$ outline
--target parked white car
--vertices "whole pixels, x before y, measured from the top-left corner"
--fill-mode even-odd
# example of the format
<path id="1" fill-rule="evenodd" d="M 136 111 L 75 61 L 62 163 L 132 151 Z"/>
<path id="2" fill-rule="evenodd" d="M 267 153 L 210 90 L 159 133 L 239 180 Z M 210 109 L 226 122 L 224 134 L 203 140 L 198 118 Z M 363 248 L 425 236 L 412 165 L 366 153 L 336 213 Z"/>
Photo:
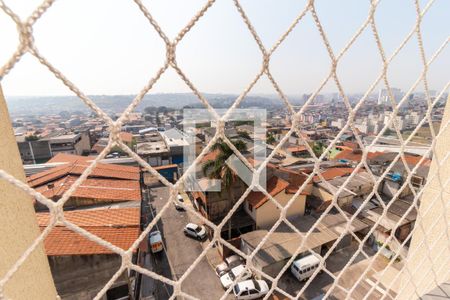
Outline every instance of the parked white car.
<path id="1" fill-rule="evenodd" d="M 184 231 L 185 235 L 188 236 L 195 238 L 199 240 L 206 238 L 206 230 L 204 226 L 199 225 L 192 223 L 190 223 L 185 226 Z"/>
<path id="2" fill-rule="evenodd" d="M 235 254 L 225 258 L 224 262 L 223 262 L 216 266 L 215 271 L 217 276 L 220 277 L 231 270 L 232 268 L 237 266 L 243 264 L 244 261 L 243 258 L 238 255 Z"/>
<path id="3" fill-rule="evenodd" d="M 293 262 L 290 269 L 292 274 L 300 281 L 303 281 L 308 279 L 319 267 L 320 263 L 320 259 L 315 255 L 311 254 L 311 255 L 306 256 L 297 260 Z"/>
<path id="4" fill-rule="evenodd" d="M 175 206 L 176 210 L 181 211 L 185 210 L 184 209 L 180 203 L 184 203 L 184 201 L 183 197 L 179 194 L 177 196 L 177 200 L 175 202 Z"/>
<path id="5" fill-rule="evenodd" d="M 233 283 L 234 280 L 242 274 L 242 275 L 239 280 L 241 281 L 249 279 L 252 277 L 252 273 L 247 269 L 246 270 L 245 265 L 240 265 L 233 268 L 227 273 L 221 276 L 220 279 L 221 283 L 224 288 L 224 289 L 228 289 Z"/>
<path id="6" fill-rule="evenodd" d="M 237 283 L 233 288 L 233 292 L 236 298 L 236 299 L 240 299 L 244 300 L 261 298 L 267 294 L 269 290 L 268 284 L 263 280 L 248 280 Z"/>

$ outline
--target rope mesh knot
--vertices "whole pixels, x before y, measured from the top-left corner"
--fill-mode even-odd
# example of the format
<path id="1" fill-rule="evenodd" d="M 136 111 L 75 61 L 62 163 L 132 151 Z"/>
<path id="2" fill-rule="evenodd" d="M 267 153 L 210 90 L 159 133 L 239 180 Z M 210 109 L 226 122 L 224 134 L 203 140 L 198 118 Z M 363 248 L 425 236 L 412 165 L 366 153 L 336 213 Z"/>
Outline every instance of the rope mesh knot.
<path id="1" fill-rule="evenodd" d="M 63 209 L 63 205 L 59 204 L 52 206 L 50 209 L 51 216 L 55 219 L 54 220 L 55 225 L 60 226 L 64 226 L 65 219 Z M 51 223 L 53 223 L 52 221 Z"/>
<path id="2" fill-rule="evenodd" d="M 168 63 L 172 66 L 176 66 L 176 44 L 171 43 L 167 43 L 166 46 L 166 55 Z"/>
<path id="3" fill-rule="evenodd" d="M 222 119 L 218 119 L 216 122 L 216 128 L 217 132 L 216 136 L 223 139 L 225 138 L 225 121 Z"/>
<path id="4" fill-rule="evenodd" d="M 220 243 L 246 259 L 246 266 L 255 274 L 272 283 L 266 299 L 276 292 L 289 299 L 297 299 L 303 295 L 321 269 L 334 280 L 323 297 L 328 298 L 336 289 L 344 291 L 347 299 L 351 299 L 354 291 L 370 271 L 380 253 L 395 237 L 395 229 L 391 232 L 377 254 L 372 257 L 368 266 L 350 288 L 342 286 L 340 279 L 360 253 L 367 256 L 362 247 L 386 215 L 393 201 L 382 205 L 383 213 L 362 240 L 348 229 L 364 206 L 374 197 L 382 201 L 378 192 L 382 180 L 400 159 L 404 160 L 405 146 L 423 125 L 430 125 L 433 141 L 425 156 L 435 152 L 435 141 L 447 128 L 450 123 L 442 124 L 440 133 L 435 135 L 430 113 L 448 88 L 449 82 L 433 101 L 429 95 L 427 75 L 430 65 L 448 45 L 448 37 L 430 59 L 426 61 L 420 26 L 424 16 L 435 1 L 430 0 L 422 11 L 418 0 L 414 0 L 416 11 L 416 24 L 389 58 L 385 54 L 374 18 L 379 0 L 371 0 L 367 17 L 338 55 L 334 53 L 316 10 L 314 0 L 309 0 L 292 23 L 271 48 L 266 48 L 238 0 L 231 0 L 262 54 L 262 65 L 255 77 L 238 97 L 223 118 L 219 118 L 215 110 L 176 63 L 176 46 L 216 1 L 208 0 L 171 42 L 145 5 L 139 0 L 133 1 L 166 46 L 166 61 L 133 100 L 116 122 L 115 122 L 73 83 L 49 62 L 38 50 L 34 44 L 33 25 L 53 4 L 54 0 L 44 0 L 24 22 L 1 0 L 0 9 L 16 24 L 20 43 L 18 49 L 0 69 L 0 80 L 4 78 L 27 51 L 33 56 L 88 106 L 94 112 L 109 125 L 110 141 L 108 145 L 56 204 L 52 201 L 1 169 L 0 178 L 24 191 L 40 203 L 48 207 L 52 218 L 51 223 L 0 280 L 0 299 L 4 298 L 4 287 L 36 247 L 43 242 L 54 226 L 64 226 L 90 240 L 111 250 L 122 258 L 121 267 L 95 297 L 100 300 L 124 270 L 132 269 L 147 276 L 173 286 L 174 290 L 171 299 L 178 297 L 196 299 L 182 291 L 181 285 L 215 243 Z M 173 280 L 145 269 L 133 263 L 132 256 L 134 252 L 182 189 L 184 183 L 195 168 L 191 165 L 175 185 L 171 183 L 121 141 L 120 134 L 122 126 L 137 106 L 169 67 L 173 68 L 198 99 L 216 119 L 216 134 L 197 159 L 197 164 L 215 142 L 221 137 L 238 157 L 242 157 L 225 135 L 225 119 L 238 107 L 262 76 L 267 77 L 285 106 L 292 125 L 289 131 L 274 148 L 262 165 L 267 164 L 295 132 L 315 162 L 313 171 L 288 202 L 283 207 L 259 184 L 262 168 L 253 174 L 252 183 L 224 217 L 220 224 L 216 225 L 192 208 L 186 209 L 211 229 L 213 238 L 181 278 Z M 170 191 L 168 201 L 129 249 L 123 250 L 69 222 L 64 217 L 63 206 L 74 192 L 91 173 L 96 165 L 114 146 L 118 146 L 139 163 L 143 170 L 147 171 L 160 180 Z M 273 54 L 307 14 L 311 15 L 317 30 L 328 53 L 331 65 L 328 75 L 306 101 L 299 111 L 295 112 L 289 99 L 283 91 L 270 71 L 270 59 Z M 304 284 L 297 295 L 291 295 L 279 286 L 281 278 L 301 251 L 315 252 L 304 243 L 331 209 L 344 213 L 337 203 L 337 197 L 346 187 L 355 174 L 363 168 L 371 175 L 374 183 L 373 190 L 351 218 L 346 217 L 345 230 L 320 259 L 320 267 Z M 347 129 L 353 133 L 363 153 L 363 157 L 347 180 L 334 194 L 331 203 L 312 227 L 305 233 L 298 230 L 286 217 L 287 211 L 314 176 L 325 182 L 320 167 L 325 155 L 332 149 Z M 255 186 L 280 210 L 280 217 L 263 239 L 251 253 L 244 253 L 229 242 L 221 238 L 221 231 L 249 194 Z M 318 158 L 300 131 L 302 127 L 301 116 L 331 79 L 335 83 L 348 111 L 348 121 L 326 148 L 323 154 Z M 382 62 L 381 73 L 353 108 L 341 84 L 337 73 L 338 63 L 342 57 L 370 25 Z M 355 127 L 355 118 L 359 109 L 381 80 L 385 86 L 391 99 L 393 111 L 384 127 L 369 146 L 365 146 Z M 399 103 L 395 103 L 387 75 L 387 70 L 391 62 L 405 46 L 415 33 L 423 66 L 423 72 Z M 284 223 L 301 237 L 301 243 L 275 278 L 266 274 L 255 264 L 253 259 L 281 223 Z M 426 118 L 422 119 L 413 132 L 405 141 L 400 134 L 396 117 L 399 108 L 422 80 L 427 94 L 427 107 Z M 393 123 L 402 146 L 400 151 L 380 178 L 376 179 L 366 161 L 370 149 Z M 358 249 L 337 275 L 327 269 L 325 261 L 347 232 L 359 243 Z M 413 204 L 397 223 L 397 228 L 413 208 L 417 210 L 420 218 L 422 214 L 418 208 L 418 202 L 423 190 L 418 192 L 414 192 Z M 401 188 L 392 198 L 397 198 L 402 190 L 411 186 L 411 178 L 424 158 L 412 170 L 407 168 L 408 175 Z M 420 230 L 427 233 L 420 222 L 400 246 L 404 247 L 415 231 Z M 430 175 L 425 186 L 432 182 L 449 155 L 438 164 L 438 172 Z M 369 298 L 370 293 L 380 285 L 380 277 L 364 297 Z M 446 204 L 441 197 L 436 197 L 430 202 L 442 201 L 444 219 Z M 392 265 L 396 258 L 405 258 L 397 252 L 386 268 Z M 420 272 L 419 266 L 414 271 L 404 267 L 403 273 Z M 447 230 L 439 236 L 450 241 Z M 438 181 L 442 190 L 450 183 Z M 424 244 L 430 252 L 433 246 L 424 240 Z M 432 268 L 434 279 L 439 270 Z M 427 230 L 434 230 L 437 222 Z M 397 281 L 395 277 L 388 289 Z M 424 261 L 433 261 L 428 256 Z M 387 292 L 382 298 L 390 297 Z"/>
<path id="5" fill-rule="evenodd" d="M 33 31 L 33 30 L 32 26 L 27 23 L 19 23 L 21 24 L 17 24 L 18 28 L 20 44 L 26 52 L 27 51 L 32 48 L 32 46 L 34 42 Z"/>

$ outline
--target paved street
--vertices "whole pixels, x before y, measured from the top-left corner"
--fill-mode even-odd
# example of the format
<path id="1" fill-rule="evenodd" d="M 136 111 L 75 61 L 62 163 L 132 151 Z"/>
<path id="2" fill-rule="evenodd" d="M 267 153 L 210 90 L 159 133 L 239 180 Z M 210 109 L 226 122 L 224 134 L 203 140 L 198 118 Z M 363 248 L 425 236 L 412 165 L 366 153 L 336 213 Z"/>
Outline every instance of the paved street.
<path id="1" fill-rule="evenodd" d="M 145 262 L 146 267 L 169 278 L 178 279 L 182 276 L 204 249 L 199 241 L 186 237 L 183 232 L 184 226 L 195 218 L 190 217 L 186 211 L 179 211 L 171 204 L 158 223 L 158 228 L 162 233 L 166 251 L 155 255 L 148 255 Z M 205 257 L 182 283 L 182 290 L 187 293 L 200 299 L 219 299 L 224 293 L 219 280 Z M 352 287 L 361 274 L 367 267 L 369 260 L 360 254 L 339 281 L 340 285 L 348 289 Z M 312 299 L 326 293 L 333 283 L 333 279 L 325 273 L 317 276 L 312 283 L 305 291 L 300 299 Z M 352 245 L 332 255 L 327 261 L 327 267 L 336 277 L 354 253 L 356 245 Z M 354 290 L 352 298 L 364 297 L 376 281 L 374 274 L 384 268 L 386 262 L 381 259 L 377 259 L 374 268 Z M 158 299 L 167 299 L 172 292 L 172 288 L 154 280 L 143 280 L 143 296 L 153 295 Z M 169 194 L 166 186 L 149 189 L 149 201 L 157 214 L 167 202 Z M 292 295 L 296 295 L 304 284 L 299 282 L 287 271 L 282 277 L 279 283 L 280 288 Z M 329 298 L 334 299 L 342 299 L 346 297 L 346 292 L 337 287 L 335 287 Z M 382 285 L 372 292 L 368 299 L 378 299 L 381 294 L 385 293 Z M 365 248 L 366 253 L 373 256 L 373 250 Z M 284 299 L 282 295 L 278 295 L 277 299 Z M 230 294 L 229 299 L 234 298 Z"/>
<path id="2" fill-rule="evenodd" d="M 356 282 L 367 267 L 371 258 L 367 259 L 360 253 L 340 279 L 339 284 L 346 289 L 350 289 Z M 376 281 L 373 277 L 374 273 L 381 271 L 386 266 L 386 261 L 382 258 L 377 258 L 373 266 L 374 270 L 369 271 L 365 277 L 355 289 L 351 297 L 353 299 L 360 299 L 365 297 Z M 331 287 L 333 283 L 333 278 L 325 273 L 318 275 L 304 292 L 301 299 L 312 299 L 326 293 Z M 353 254 L 356 248 L 356 244 L 355 244 L 331 255 L 327 260 L 327 268 L 333 275 L 337 276 Z M 288 270 L 282 277 L 279 286 L 291 295 L 296 295 L 304 285 L 304 283 L 298 282 L 292 274 Z M 328 299 L 344 299 L 348 294 L 338 287 L 335 287 L 331 293 Z M 371 293 L 368 298 L 374 300 L 379 299 L 381 295 L 385 293 L 381 284 L 380 288 L 374 289 Z M 375 253 L 369 248 L 365 247 L 364 250 L 369 256 Z"/>
<path id="3" fill-rule="evenodd" d="M 192 264 L 202 251 L 200 242 L 185 236 L 183 232 L 184 226 L 189 222 L 189 218 L 186 212 L 177 211 L 172 204 L 161 218 L 161 222 L 158 222 L 158 226 L 163 236 L 166 249 L 167 256 L 170 262 L 165 262 L 162 255 L 162 260 L 160 265 L 164 268 L 171 269 L 173 273 L 174 279 L 179 279 Z M 182 285 L 182 290 L 191 295 L 201 299 L 219 299 L 224 293 L 219 280 L 205 258 L 196 267 L 184 281 Z M 150 201 L 157 212 L 161 210 L 164 205 L 168 200 L 168 188 L 164 187 L 159 187 L 150 189 Z M 157 258 L 156 262 L 161 262 Z"/>

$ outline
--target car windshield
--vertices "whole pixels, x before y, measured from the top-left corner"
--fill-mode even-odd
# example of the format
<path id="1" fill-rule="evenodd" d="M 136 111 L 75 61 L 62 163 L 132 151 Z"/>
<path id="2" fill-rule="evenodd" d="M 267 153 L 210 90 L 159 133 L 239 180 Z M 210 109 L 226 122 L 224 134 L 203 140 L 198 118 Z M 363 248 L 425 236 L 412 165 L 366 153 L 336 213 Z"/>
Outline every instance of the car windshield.
<path id="1" fill-rule="evenodd" d="M 232 281 L 236 280 L 235 279 L 235 277 L 232 271 L 231 273 L 230 271 L 229 276 Z"/>
<path id="2" fill-rule="evenodd" d="M 239 286 L 237 283 L 234 287 L 234 292 L 237 296 L 238 295 L 240 291 Z"/>
<path id="3" fill-rule="evenodd" d="M 261 289 L 259 283 L 255 280 L 253 280 L 253 283 L 256 289 L 256 290 L 260 291 Z"/>
<path id="4" fill-rule="evenodd" d="M 202 228 L 203 227 L 199 226 L 198 227 L 197 226 L 195 230 L 198 234 L 202 229 Z"/>

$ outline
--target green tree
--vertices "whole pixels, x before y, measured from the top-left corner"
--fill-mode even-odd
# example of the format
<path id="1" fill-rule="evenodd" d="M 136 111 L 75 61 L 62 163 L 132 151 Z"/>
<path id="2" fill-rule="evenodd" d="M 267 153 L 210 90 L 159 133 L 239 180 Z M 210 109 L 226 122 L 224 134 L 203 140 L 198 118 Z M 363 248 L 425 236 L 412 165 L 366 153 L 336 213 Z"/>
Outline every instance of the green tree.
<path id="1" fill-rule="evenodd" d="M 25 141 L 35 141 L 39 140 L 39 137 L 36 135 L 30 135 L 25 137 Z"/>
<path id="2" fill-rule="evenodd" d="M 157 112 L 157 108 L 153 106 L 148 106 L 150 107 L 147 107 L 144 109 L 145 113 L 149 114 L 153 114 L 153 113 Z"/>
<path id="3" fill-rule="evenodd" d="M 390 129 L 391 128 L 387 128 L 383 135 L 384 136 L 395 136 L 396 134 L 396 132 L 395 131 Z"/>
<path id="4" fill-rule="evenodd" d="M 274 134 L 269 133 L 267 134 L 267 138 L 266 140 L 267 144 L 274 144 L 276 141 L 274 136 L 272 135 Z"/>
<path id="5" fill-rule="evenodd" d="M 238 135 L 241 137 L 246 139 L 251 140 L 251 138 L 248 132 L 246 131 L 238 131 Z"/>
<path id="6" fill-rule="evenodd" d="M 226 162 L 229 157 L 234 154 L 233 150 L 226 143 L 220 140 L 211 147 L 211 151 L 218 151 L 218 154 L 215 159 L 206 161 L 202 167 L 203 173 L 207 176 L 212 179 L 222 179 L 224 183 L 224 188 L 230 187 L 231 185 L 237 178 L 231 168 L 229 168 Z M 232 141 L 233 144 L 239 152 L 243 152 L 247 150 L 246 144 L 240 140 Z"/>
<path id="7" fill-rule="evenodd" d="M 313 143 L 312 148 L 313 151 L 316 156 L 319 157 L 324 152 L 325 148 L 325 146 L 323 142 L 321 141 L 317 141 Z"/>

